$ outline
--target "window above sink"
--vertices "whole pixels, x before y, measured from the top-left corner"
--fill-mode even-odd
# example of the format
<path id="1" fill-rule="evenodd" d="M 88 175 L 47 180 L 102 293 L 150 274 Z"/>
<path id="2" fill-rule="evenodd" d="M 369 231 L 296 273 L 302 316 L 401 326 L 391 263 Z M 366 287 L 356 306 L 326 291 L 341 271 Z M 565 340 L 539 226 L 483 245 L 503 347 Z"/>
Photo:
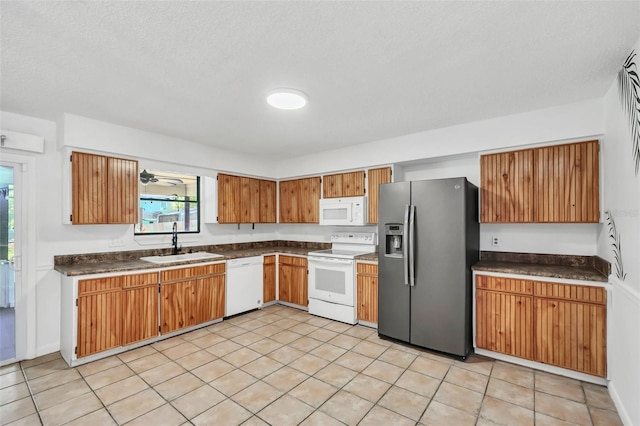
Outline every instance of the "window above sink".
<path id="1" fill-rule="evenodd" d="M 177 225 L 178 233 L 200 233 L 200 207 L 199 190 L 200 178 L 196 176 L 170 172 L 166 172 L 154 169 L 144 169 L 140 172 L 139 181 L 139 220 L 134 229 L 134 235 L 146 235 L 171 234 L 174 221 Z"/>

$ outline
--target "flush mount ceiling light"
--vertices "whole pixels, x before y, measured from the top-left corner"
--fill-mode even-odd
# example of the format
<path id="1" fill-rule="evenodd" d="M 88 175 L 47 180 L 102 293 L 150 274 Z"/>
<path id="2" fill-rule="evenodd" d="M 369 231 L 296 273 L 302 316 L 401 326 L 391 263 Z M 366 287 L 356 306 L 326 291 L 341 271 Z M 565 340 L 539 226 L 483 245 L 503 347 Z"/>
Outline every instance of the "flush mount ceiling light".
<path id="1" fill-rule="evenodd" d="M 271 90 L 267 96 L 266 101 L 272 106 L 279 109 L 292 110 L 303 108 L 308 103 L 308 96 L 303 92 L 295 89 L 283 88 Z"/>

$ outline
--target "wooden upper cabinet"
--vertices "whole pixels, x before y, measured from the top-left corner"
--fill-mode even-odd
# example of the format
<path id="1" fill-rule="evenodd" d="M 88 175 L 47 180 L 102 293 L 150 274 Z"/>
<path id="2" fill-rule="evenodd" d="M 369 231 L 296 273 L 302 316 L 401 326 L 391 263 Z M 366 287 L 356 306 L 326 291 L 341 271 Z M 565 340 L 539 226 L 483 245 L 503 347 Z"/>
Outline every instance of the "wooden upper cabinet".
<path id="1" fill-rule="evenodd" d="M 323 189 L 323 198 L 349 197 L 365 195 L 365 175 L 364 171 L 357 171 L 353 172 L 329 175 L 322 176 L 324 180 Z"/>
<path id="2" fill-rule="evenodd" d="M 279 219 L 280 223 L 299 223 L 299 185 L 298 180 L 291 180 L 287 181 L 279 181 L 279 200 L 280 204 L 279 215 Z"/>
<path id="3" fill-rule="evenodd" d="M 538 148 L 534 150 L 534 165 L 535 175 L 534 186 L 535 222 L 587 222 L 594 223 L 599 221 L 599 148 L 598 141 L 584 142 Z"/>
<path id="4" fill-rule="evenodd" d="M 599 221 L 599 141 L 589 141 L 494 154 L 482 155 L 480 160 L 481 170 L 481 222 L 488 223 L 530 222 L 541 223 L 594 223 Z"/>
<path id="5" fill-rule="evenodd" d="M 300 207 L 300 214 L 299 218 L 301 223 L 319 223 L 319 211 L 320 189 L 321 182 L 319 177 L 303 178 L 299 180 L 300 199 L 299 209 Z"/>
<path id="6" fill-rule="evenodd" d="M 129 224 L 137 222 L 137 218 L 139 202 L 138 195 L 138 182 L 139 178 L 137 161 L 108 157 L 108 173 L 107 192 L 108 190 L 107 217 L 108 223 L 115 224 Z"/>
<path id="7" fill-rule="evenodd" d="M 246 177 L 240 177 L 241 197 L 240 196 L 241 217 L 241 223 L 256 223 L 260 221 L 260 180 Z"/>
<path id="8" fill-rule="evenodd" d="M 224 224 L 227 223 L 241 223 L 241 206 L 240 202 L 241 198 L 241 177 L 223 174 L 218 174 L 218 223 Z"/>
<path id="9" fill-rule="evenodd" d="M 533 159 L 532 149 L 516 151 L 494 154 L 482 155 L 480 160 L 481 200 L 481 223 L 533 222 L 533 183 L 532 179 Z"/>
<path id="10" fill-rule="evenodd" d="M 276 223 L 276 182 L 267 180 L 259 180 L 260 190 L 260 205 L 259 209 L 260 213 L 260 223 Z"/>
<path id="11" fill-rule="evenodd" d="M 77 152 L 72 152 L 72 216 L 71 220 L 73 224 L 132 224 L 137 222 L 138 202 L 138 165 L 137 161 Z"/>
<path id="12" fill-rule="evenodd" d="M 276 223 L 276 181 L 270 181 L 224 174 L 218 174 L 218 223 Z"/>
<path id="13" fill-rule="evenodd" d="M 368 214 L 367 219 L 368 223 L 378 223 L 379 203 L 379 185 L 382 184 L 391 182 L 391 167 L 383 167 L 385 168 L 371 169 L 367 170 L 367 182 L 368 204 Z"/>
<path id="14" fill-rule="evenodd" d="M 320 177 L 306 178 L 284 181 L 279 182 L 280 189 L 279 191 L 280 197 L 280 223 L 319 223 Z"/>

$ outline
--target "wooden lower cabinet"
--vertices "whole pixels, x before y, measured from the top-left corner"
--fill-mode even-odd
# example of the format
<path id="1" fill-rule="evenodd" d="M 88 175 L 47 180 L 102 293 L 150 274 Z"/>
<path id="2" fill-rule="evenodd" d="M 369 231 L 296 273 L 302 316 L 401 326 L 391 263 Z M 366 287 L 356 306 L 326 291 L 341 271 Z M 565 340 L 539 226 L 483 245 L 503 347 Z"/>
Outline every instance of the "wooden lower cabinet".
<path id="1" fill-rule="evenodd" d="M 308 306 L 308 290 L 307 259 L 293 256 L 280 255 L 279 260 L 279 300 L 302 306 Z"/>
<path id="2" fill-rule="evenodd" d="M 165 334 L 219 318 L 224 317 L 225 285 L 225 264 L 215 264 L 213 265 L 197 266 L 161 272 L 161 284 L 160 289 L 161 301 L 160 305 L 161 333 Z"/>
<path id="3" fill-rule="evenodd" d="M 198 278 L 196 282 L 196 324 L 207 322 L 215 319 L 224 317 L 225 309 L 225 275 L 217 275 L 203 278 Z"/>
<path id="4" fill-rule="evenodd" d="M 504 293 L 482 290 L 476 290 L 476 341 L 477 347 L 526 359 L 533 359 L 532 337 L 533 333 L 532 314 L 532 296 Z"/>
<path id="5" fill-rule="evenodd" d="M 123 276 L 122 306 L 122 345 L 126 345 L 155 337 L 159 334 L 158 324 L 158 309 L 159 305 L 158 298 L 158 273 L 149 273 L 132 276 Z"/>
<path id="6" fill-rule="evenodd" d="M 602 377 L 606 377 L 606 307 L 601 305 L 554 299 L 536 298 L 534 308 L 535 314 L 535 361 Z"/>
<path id="7" fill-rule="evenodd" d="M 358 320 L 374 323 L 378 323 L 378 265 L 374 264 L 357 263 L 357 316 Z"/>
<path id="8" fill-rule="evenodd" d="M 276 300 L 276 255 L 269 255 L 263 257 L 263 303 L 267 303 Z"/>
<path id="9" fill-rule="evenodd" d="M 82 357 L 154 337 L 158 335 L 158 273 L 145 273 L 83 280 L 78 281 L 78 311 L 77 356 Z"/>
<path id="10" fill-rule="evenodd" d="M 558 283 L 477 275 L 476 280 L 476 347 L 606 378 L 606 290 L 602 287 Z"/>
<path id="11" fill-rule="evenodd" d="M 77 357 L 83 357 L 117 347 L 122 345 L 122 299 L 121 282 L 119 277 L 104 278 L 79 281 L 79 290 L 77 302 L 78 327 L 77 334 Z"/>
<path id="12" fill-rule="evenodd" d="M 197 305 L 196 288 L 196 280 L 192 279 L 168 284 L 162 284 L 160 292 L 161 296 L 161 317 L 162 321 L 161 328 L 161 333 L 166 334 L 174 331 L 192 326 L 197 323 L 196 316 Z"/>

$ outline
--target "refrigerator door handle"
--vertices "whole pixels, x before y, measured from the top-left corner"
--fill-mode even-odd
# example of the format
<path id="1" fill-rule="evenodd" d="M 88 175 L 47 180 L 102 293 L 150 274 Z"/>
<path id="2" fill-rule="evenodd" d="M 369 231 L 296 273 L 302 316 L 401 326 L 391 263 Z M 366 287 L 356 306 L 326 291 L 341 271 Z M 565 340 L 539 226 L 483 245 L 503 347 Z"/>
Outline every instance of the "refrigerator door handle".
<path id="1" fill-rule="evenodd" d="M 405 286 L 410 284 L 409 273 L 409 248 L 407 243 L 409 236 L 409 227 L 410 205 L 405 205 L 404 220 L 403 229 L 403 233 L 405 241 L 403 243 L 403 250 L 404 282 Z"/>
<path id="2" fill-rule="evenodd" d="M 415 286 L 415 215 L 416 205 L 410 205 L 409 212 L 409 276 L 409 282 L 410 286 Z"/>

